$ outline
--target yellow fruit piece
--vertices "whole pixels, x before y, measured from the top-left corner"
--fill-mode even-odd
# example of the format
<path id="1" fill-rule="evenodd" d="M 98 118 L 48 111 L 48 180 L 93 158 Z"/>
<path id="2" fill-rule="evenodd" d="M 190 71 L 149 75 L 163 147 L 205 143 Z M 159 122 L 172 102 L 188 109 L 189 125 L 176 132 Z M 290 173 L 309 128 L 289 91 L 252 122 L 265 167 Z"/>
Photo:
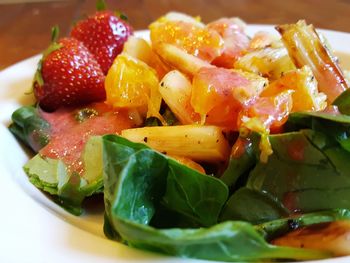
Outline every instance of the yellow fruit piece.
<path id="1" fill-rule="evenodd" d="M 161 78 L 169 71 L 170 71 L 169 67 L 164 64 L 159 57 L 152 49 L 150 45 L 146 40 L 132 36 L 129 36 L 128 40 L 124 43 L 123 54 L 126 54 L 136 59 L 140 60 L 144 62 L 149 66 L 153 68 L 157 73 L 158 77 Z"/>
<path id="2" fill-rule="evenodd" d="M 177 126 L 171 126 L 147 127 L 123 130 L 121 136 L 133 142 L 144 143 L 154 149 L 172 156 L 179 156 L 188 158 L 195 161 L 204 161 L 209 162 L 226 161 L 230 153 L 230 146 L 223 133 L 223 129 L 219 127 L 213 126 L 189 125 L 181 125 Z"/>
<path id="3" fill-rule="evenodd" d="M 145 63 L 126 54 L 120 54 L 114 61 L 107 75 L 105 80 L 106 98 L 106 102 L 114 107 L 134 109 L 132 108 L 147 109 L 147 117 L 156 117 L 162 120 L 159 111 L 162 99 L 158 89 L 159 82 L 155 71 Z"/>
<path id="4" fill-rule="evenodd" d="M 178 21 L 170 20 L 164 17 L 163 17 L 150 25 L 150 36 L 153 47 L 157 53 L 158 46 L 161 44 L 170 44 L 180 48 L 188 53 L 206 61 L 210 62 L 222 53 L 223 41 L 220 35 L 216 32 L 200 26 L 196 23 L 188 21 Z"/>
<path id="5" fill-rule="evenodd" d="M 249 52 L 243 56 L 235 63 L 234 68 L 239 69 L 261 75 L 270 79 L 271 80 L 275 80 L 279 78 L 286 72 L 296 69 L 296 68 L 288 54 L 287 49 L 283 47 L 279 48 L 275 48 L 267 47 L 268 48 L 260 49 Z"/>
<path id="6" fill-rule="evenodd" d="M 293 90 L 292 96 L 293 102 L 292 112 L 303 111 L 319 111 L 324 109 L 327 105 L 326 98 L 327 100 L 326 94 L 318 92 L 318 87 L 316 79 L 315 79 L 311 70 L 308 66 L 304 66 L 303 68 L 287 72 L 282 77 L 277 80 L 273 82 L 262 92 L 261 96 L 273 96 L 283 91 L 288 90 Z"/>

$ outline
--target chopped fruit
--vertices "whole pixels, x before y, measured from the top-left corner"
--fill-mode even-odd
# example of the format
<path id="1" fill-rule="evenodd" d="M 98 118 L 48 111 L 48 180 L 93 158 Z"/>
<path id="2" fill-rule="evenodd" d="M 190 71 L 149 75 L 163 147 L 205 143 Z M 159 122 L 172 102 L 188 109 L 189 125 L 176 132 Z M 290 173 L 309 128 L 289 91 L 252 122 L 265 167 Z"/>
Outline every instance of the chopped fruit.
<path id="1" fill-rule="evenodd" d="M 115 58 L 122 50 L 124 43 L 130 35 L 132 35 L 133 31 L 130 25 L 124 20 L 118 17 L 112 11 L 99 11 L 86 19 L 78 22 L 71 31 L 71 37 L 73 37 L 84 43 L 84 44 L 95 57 L 106 75 Z"/>
<path id="2" fill-rule="evenodd" d="M 39 65 L 33 85 L 35 96 L 42 108 L 49 111 L 53 111 L 62 106 L 74 106 L 105 99 L 104 80 L 104 75 L 99 65 L 93 56 L 83 44 L 74 38 L 63 38 L 58 43 L 54 42 L 44 54 L 43 58 Z"/>
<path id="3" fill-rule="evenodd" d="M 130 36 L 126 42 L 125 42 L 123 50 L 123 53 L 140 60 L 149 65 L 151 61 L 154 54 L 151 47 L 147 41 L 141 38 Z"/>
<path id="4" fill-rule="evenodd" d="M 51 128 L 50 133 L 50 141 L 45 147 L 40 150 L 40 154 L 49 158 L 62 160 L 67 166 L 70 172 L 75 172 L 81 175 L 84 173 L 84 164 L 81 157 L 85 144 L 92 135 L 103 135 L 113 133 L 118 134 L 124 129 L 135 127 L 134 123 L 129 117 L 127 112 L 122 110 L 117 111 L 104 103 L 96 103 L 88 105 L 84 109 L 62 108 L 52 113 L 48 113 L 41 111 L 40 115 L 49 123 Z M 84 114 L 85 118 L 79 118 Z M 87 115 L 86 112 L 94 113 Z"/>
<path id="5" fill-rule="evenodd" d="M 131 56 L 144 62 L 154 69 L 155 69 L 157 73 L 159 78 L 163 78 L 165 74 L 170 71 L 169 67 L 162 62 L 158 55 L 154 52 L 149 44 L 146 40 L 132 36 L 130 36 L 124 45 L 123 53 Z"/>
<path id="6" fill-rule="evenodd" d="M 301 111 L 319 111 L 324 109 L 327 105 L 326 99 L 326 95 L 318 92 L 317 83 L 316 79 L 314 77 L 310 68 L 305 66 L 301 69 L 299 69 L 285 73 L 283 76 L 274 82 L 273 82 L 262 92 L 262 96 L 274 96 L 283 91 L 288 90 L 294 90 L 293 95 L 292 93 L 293 105 L 292 112 Z"/>
<path id="7" fill-rule="evenodd" d="M 218 66 L 229 68 L 233 68 L 235 61 L 242 55 L 242 51 L 248 48 L 249 44 L 249 38 L 244 32 L 246 26 L 244 22 L 238 18 L 222 18 L 208 24 L 207 28 L 215 31 L 220 34 L 224 41 L 224 46 L 223 53 L 214 60 L 213 63 Z"/>
<path id="8" fill-rule="evenodd" d="M 121 135 L 127 139 L 134 142 L 144 143 L 154 149 L 167 154 L 185 157 L 193 160 L 200 161 L 214 162 L 219 161 L 226 161 L 230 153 L 230 147 L 228 142 L 223 134 L 222 128 L 214 126 L 186 125 L 181 125 L 177 126 L 147 127 L 123 130 Z"/>
<path id="9" fill-rule="evenodd" d="M 291 111 L 293 103 L 292 96 L 293 90 L 286 90 L 274 96 L 266 97 L 261 97 L 257 98 L 255 102 L 246 110 L 241 112 L 241 116 L 238 122 L 238 126 L 242 126 L 247 128 L 250 130 L 268 134 L 270 131 L 274 132 L 278 131 L 287 120 L 288 116 Z"/>
<path id="10" fill-rule="evenodd" d="M 237 60 L 235 64 L 235 68 L 240 69 L 260 75 L 269 78 L 270 80 L 274 80 L 279 78 L 286 72 L 296 69 L 296 68 L 288 54 L 288 51 L 283 47 L 279 48 L 275 48 L 267 47 L 267 48 L 255 50 L 247 53 Z"/>
<path id="11" fill-rule="evenodd" d="M 206 68 L 213 67 L 210 63 L 196 57 L 187 53 L 183 50 L 173 45 L 167 44 L 159 44 L 156 51 L 163 61 L 170 66 L 183 72 L 189 75 L 193 75 L 197 73 L 201 68 L 206 67 Z"/>
<path id="12" fill-rule="evenodd" d="M 223 41 L 219 34 L 216 32 L 200 26 L 196 23 L 178 20 L 170 20 L 165 17 L 162 17 L 150 25 L 150 35 L 153 47 L 158 54 L 158 48 L 160 44 L 169 44 L 177 47 L 188 53 L 208 62 L 210 62 L 221 54 L 223 46 Z"/>
<path id="13" fill-rule="evenodd" d="M 191 94 L 192 86 L 190 80 L 180 72 L 176 70 L 174 70 L 165 75 L 160 84 L 159 90 L 165 102 L 176 117 L 182 124 L 191 124 L 197 122 L 199 122 L 200 118 L 199 114 L 194 112 L 194 110 L 191 104 Z"/>
<path id="14" fill-rule="evenodd" d="M 331 51 L 329 50 L 312 25 L 307 25 L 305 21 L 302 20 L 295 24 L 282 25 L 275 28 L 280 32 L 283 41 L 289 52 L 290 56 L 297 67 L 300 68 L 306 65 L 310 67 L 318 83 L 318 87 L 319 91 L 327 95 L 327 102 L 331 103 L 344 91 L 349 88 L 341 69 Z"/>
<path id="15" fill-rule="evenodd" d="M 350 255 L 350 221 L 346 220 L 339 220 L 341 221 L 328 222 L 312 225 L 295 230 L 287 234 L 272 241 L 273 245 L 283 246 L 325 250 L 332 252 L 336 256 L 341 256 Z"/>
<path id="16" fill-rule="evenodd" d="M 147 117 L 156 117 L 162 120 L 162 118 L 159 113 L 161 102 L 161 96 L 158 89 L 159 82 L 155 71 L 145 63 L 126 54 L 122 54 L 116 58 L 106 77 L 105 86 L 107 98 L 107 103 L 114 107 L 121 108 L 138 109 L 144 116 L 147 111 Z"/>
<path id="17" fill-rule="evenodd" d="M 203 122 L 228 128 L 228 129 L 237 130 L 237 118 L 240 111 L 244 108 L 248 107 L 257 98 L 268 82 L 267 80 L 254 74 L 239 71 L 235 71 L 222 68 L 203 68 L 193 77 L 193 83 L 191 103 L 195 111 L 201 115 Z"/>

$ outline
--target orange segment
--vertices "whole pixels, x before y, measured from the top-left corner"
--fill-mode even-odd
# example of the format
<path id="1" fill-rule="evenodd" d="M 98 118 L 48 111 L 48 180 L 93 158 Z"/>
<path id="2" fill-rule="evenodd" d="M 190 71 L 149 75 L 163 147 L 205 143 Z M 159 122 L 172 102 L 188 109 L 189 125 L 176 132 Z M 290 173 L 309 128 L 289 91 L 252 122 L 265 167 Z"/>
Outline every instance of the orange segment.
<path id="1" fill-rule="evenodd" d="M 202 27 L 197 24 L 183 21 L 170 21 L 165 18 L 161 18 L 150 25 L 150 35 L 153 47 L 157 52 L 157 45 L 166 43 L 174 45 L 184 50 L 188 53 L 206 61 L 210 62 L 222 53 L 223 43 L 222 39 L 218 33 L 212 30 Z"/>
<path id="2" fill-rule="evenodd" d="M 310 68 L 305 66 L 301 69 L 294 70 L 286 73 L 281 77 L 277 80 L 273 82 L 263 91 L 262 96 L 274 96 L 283 91 L 290 90 L 294 91 L 292 95 L 293 105 L 292 112 L 301 111 L 319 111 L 324 109 L 327 105 L 326 99 L 326 95 L 318 92 L 317 83 L 316 79 L 313 76 L 312 72 Z"/>
<path id="3" fill-rule="evenodd" d="M 236 129 L 237 119 L 238 114 L 241 110 L 249 105 L 260 93 L 266 84 L 266 80 L 254 74 L 239 71 L 235 71 L 222 68 L 203 68 L 194 76 L 193 81 L 191 103 L 195 111 L 202 115 L 202 122 L 206 123 L 225 127 L 231 129 Z"/>
<path id="4" fill-rule="evenodd" d="M 123 53 L 116 58 L 106 77 L 105 83 L 106 95 L 106 102 L 114 107 L 127 108 L 140 108 L 147 109 L 147 117 L 154 116 L 159 118 L 159 112 L 161 101 L 161 97 L 158 90 L 159 82 L 155 71 L 145 63 L 130 56 Z"/>

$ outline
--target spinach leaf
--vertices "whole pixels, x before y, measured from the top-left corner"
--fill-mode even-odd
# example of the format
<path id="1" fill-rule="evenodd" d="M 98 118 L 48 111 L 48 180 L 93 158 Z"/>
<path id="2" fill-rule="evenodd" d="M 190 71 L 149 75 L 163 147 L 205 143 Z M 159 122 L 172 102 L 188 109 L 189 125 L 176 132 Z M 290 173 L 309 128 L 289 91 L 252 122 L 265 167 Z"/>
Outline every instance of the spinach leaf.
<path id="1" fill-rule="evenodd" d="M 238 156 L 230 155 L 229 165 L 220 178 L 228 187 L 232 188 L 236 186 L 236 184 L 240 179 L 243 176 L 252 168 L 253 168 L 258 159 L 259 159 L 257 151 L 258 151 L 258 144 L 260 140 L 260 135 L 256 133 L 252 133 L 248 138 L 243 138 L 239 137 L 236 141 L 241 140 L 244 145 L 244 151 Z"/>
<path id="2" fill-rule="evenodd" d="M 239 179 L 242 176 L 253 167 L 256 161 L 256 160 L 255 156 L 251 150 L 252 149 L 247 149 L 239 158 L 231 157 L 227 168 L 220 178 L 227 186 L 231 187 L 235 186 L 236 183 Z"/>
<path id="3" fill-rule="evenodd" d="M 49 134 L 50 130 L 50 126 L 48 122 L 39 116 L 38 109 L 33 106 L 25 106 L 16 110 L 12 115 L 12 119 L 13 123 L 9 126 L 9 130 L 19 139 L 29 147 L 36 153 L 48 143 L 50 138 Z"/>
<path id="4" fill-rule="evenodd" d="M 342 148 L 350 152 L 350 116 L 346 115 L 333 115 L 328 113 L 316 112 L 305 112 L 301 113 L 295 113 L 291 114 L 288 120 L 287 125 L 287 130 L 296 130 L 308 128 L 329 135 L 334 141 L 339 143 Z"/>
<path id="5" fill-rule="evenodd" d="M 341 94 L 337 97 L 333 103 L 333 105 L 336 105 L 341 113 L 345 114 L 350 115 L 350 89 L 347 89 Z"/>
<path id="6" fill-rule="evenodd" d="M 37 187 L 55 196 L 54 200 L 64 208 L 70 212 L 77 215 L 82 214 L 82 203 L 85 197 L 101 192 L 103 186 L 102 167 L 102 138 L 97 136 L 92 136 L 86 144 L 82 156 L 85 170 L 82 176 L 76 173 L 70 173 L 65 165 L 61 160 L 46 158 L 38 154 L 35 156 L 25 164 L 24 169 L 30 181 Z"/>
<path id="7" fill-rule="evenodd" d="M 329 113 L 323 112 L 296 112 L 289 115 L 287 124 L 293 123 L 296 124 L 301 124 L 305 127 L 311 128 L 312 124 L 312 121 L 316 119 L 338 123 L 340 125 L 344 125 L 349 127 L 350 123 L 350 117 L 349 115 L 339 114 L 337 115 Z"/>
<path id="8" fill-rule="evenodd" d="M 286 217 L 288 213 L 281 203 L 276 200 L 271 196 L 266 193 L 246 188 L 247 187 L 242 187 L 235 192 L 234 192 L 227 202 L 221 214 L 220 221 L 233 220 L 237 220 L 246 221 L 254 224 L 258 224 L 264 222 L 275 220 L 281 218 Z"/>
<path id="9" fill-rule="evenodd" d="M 117 204 L 115 193 L 115 189 L 120 179 L 126 184 L 130 180 L 134 180 L 130 185 L 124 185 L 122 189 L 133 188 L 137 185 L 143 186 L 145 189 L 139 189 L 139 192 L 146 191 L 145 194 L 151 194 L 153 189 L 147 189 L 151 185 L 157 189 L 153 191 L 155 195 L 149 196 L 147 200 L 149 199 L 156 203 L 158 207 L 162 205 L 169 209 L 177 212 L 204 226 L 215 224 L 222 207 L 226 201 L 228 196 L 228 189 L 221 181 L 214 177 L 204 175 L 186 166 L 180 164 L 174 160 L 153 150 L 142 144 L 132 143 L 118 136 L 112 135 L 106 135 L 103 140 L 105 199 L 106 210 L 113 207 L 113 205 L 110 200 Z M 147 216 L 147 221 L 141 220 L 145 223 L 153 218 L 155 207 L 142 212 L 143 216 Z M 125 192 L 129 195 L 129 200 L 133 200 L 137 197 L 134 192 L 130 190 Z M 137 203 L 150 203 L 144 199 L 139 200 L 137 199 Z M 119 176 L 126 176 L 123 180 Z M 136 210 L 131 213 L 137 215 Z M 133 204 L 135 201 L 131 201 L 129 205 Z"/>
<path id="10" fill-rule="evenodd" d="M 350 210 L 344 209 L 336 209 L 334 210 L 330 210 L 312 213 L 305 214 L 297 217 L 295 216 L 267 222 L 256 226 L 255 227 L 267 240 L 271 240 L 284 234 L 290 231 L 306 226 L 314 224 L 329 222 L 340 220 L 350 220 Z"/>
<path id="11" fill-rule="evenodd" d="M 204 175 L 179 164 L 163 155 L 140 144 L 131 143 L 115 135 L 103 136 L 104 185 L 106 214 L 104 230 L 108 237 L 122 241 L 130 246 L 185 257 L 192 257 L 202 259 L 230 261 L 245 261 L 275 259 L 308 259 L 329 257 L 329 253 L 319 251 L 272 246 L 267 243 L 258 230 L 248 223 L 237 221 L 230 221 L 218 224 L 212 220 L 203 220 L 204 216 L 209 215 L 211 210 L 215 214 L 220 211 L 227 197 L 227 187 L 216 178 Z M 204 226 L 213 224 L 207 228 L 175 228 L 159 229 L 152 226 L 152 218 L 160 211 L 162 204 L 178 213 L 188 217 Z"/>
<path id="12" fill-rule="evenodd" d="M 350 209 L 350 172 L 346 165 L 350 159 L 350 153 L 338 145 L 330 143 L 331 139 L 325 134 L 309 130 L 302 130 L 302 131 L 269 136 L 273 152 L 269 158 L 267 163 L 258 162 L 254 168 L 250 173 L 246 186 L 250 189 L 268 194 L 284 206 L 291 215 L 296 212 L 303 213 L 340 208 Z"/>

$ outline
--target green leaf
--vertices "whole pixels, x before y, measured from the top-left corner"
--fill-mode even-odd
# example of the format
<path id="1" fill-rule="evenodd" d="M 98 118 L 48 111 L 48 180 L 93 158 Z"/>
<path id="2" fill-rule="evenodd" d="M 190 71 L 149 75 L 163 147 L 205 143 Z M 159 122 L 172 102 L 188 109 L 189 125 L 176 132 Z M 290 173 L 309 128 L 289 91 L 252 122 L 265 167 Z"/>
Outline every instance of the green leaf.
<path id="1" fill-rule="evenodd" d="M 350 115 L 350 89 L 347 89 L 341 94 L 337 97 L 333 103 L 333 105 L 336 105 L 341 113 L 345 114 Z"/>
<path id="2" fill-rule="evenodd" d="M 51 41 L 52 43 L 57 42 L 59 35 L 59 28 L 57 25 L 51 28 Z"/>
<path id="3" fill-rule="evenodd" d="M 228 196 L 228 192 L 225 186 L 221 181 L 209 176 L 204 176 L 196 171 L 180 164 L 176 161 L 170 159 L 168 160 L 169 170 L 167 177 L 167 183 L 166 192 L 163 198 L 164 203 L 169 209 L 174 210 L 187 216 L 201 225 L 206 226 L 210 226 L 216 224 L 220 211 Z"/>
<path id="4" fill-rule="evenodd" d="M 231 188 L 234 187 L 239 179 L 250 171 L 250 169 L 254 167 L 255 164 L 259 158 L 257 153 L 258 149 L 258 145 L 260 140 L 260 135 L 256 133 L 252 133 L 248 139 L 244 138 L 238 138 L 237 140 L 241 139 L 247 141 L 244 151 L 241 155 L 237 157 L 233 156 L 230 157 L 229 165 L 225 171 L 220 178 L 225 184 Z"/>
<path id="5" fill-rule="evenodd" d="M 350 220 L 350 211 L 346 209 L 334 209 L 336 210 L 331 210 L 305 214 L 297 217 L 295 216 L 291 217 L 287 217 L 282 219 L 271 221 L 255 226 L 258 231 L 262 233 L 266 240 L 271 240 L 282 235 L 291 231 L 305 226 L 322 223 L 335 221 L 340 220 Z"/>
<path id="6" fill-rule="evenodd" d="M 296 130 L 308 128 L 326 134 L 336 142 L 338 142 L 342 148 L 350 152 L 350 116 L 344 115 L 333 115 L 328 113 L 316 112 L 305 112 L 301 113 L 295 113 L 291 114 L 288 120 L 287 125 L 287 130 Z"/>
<path id="7" fill-rule="evenodd" d="M 32 183 L 37 187 L 55 196 L 55 200 L 63 207 L 70 212 L 77 215 L 81 214 L 83 210 L 81 206 L 83 201 L 86 197 L 100 192 L 103 186 L 102 167 L 102 138 L 97 136 L 92 136 L 85 145 L 82 155 L 82 159 L 84 163 L 84 174 L 80 175 L 74 172 L 69 174 L 67 167 L 61 160 L 46 158 L 38 154 L 28 161 L 24 167 L 24 170 Z"/>
<path id="8" fill-rule="evenodd" d="M 52 159 L 47 159 L 43 158 L 38 154 L 28 161 L 24 167 L 24 171 L 26 172 L 28 176 L 30 181 L 37 187 L 43 190 L 48 192 L 53 195 L 58 195 L 58 184 L 59 178 L 63 176 L 60 174 L 66 174 L 66 167 L 61 161 Z"/>
<path id="9" fill-rule="evenodd" d="M 265 193 L 249 189 L 245 187 L 243 187 L 238 190 L 230 197 L 225 206 L 222 212 L 221 217 L 221 221 L 232 220 L 237 220 L 246 221 L 255 224 L 261 223 L 274 220 L 285 217 L 289 214 L 281 204 L 281 203 L 275 200 L 269 195 Z"/>
<path id="10" fill-rule="evenodd" d="M 130 246 L 141 249 L 183 257 L 210 260 L 231 262 L 254 261 L 262 261 L 278 259 L 284 260 L 288 259 L 295 260 L 305 260 L 326 258 L 331 256 L 330 252 L 314 250 L 274 246 L 267 243 L 262 236 L 251 224 L 237 221 L 230 221 L 215 225 L 209 228 L 183 229 L 176 228 L 166 229 L 156 229 L 152 227 L 114 216 L 112 224 L 112 227 L 118 229 L 119 233 L 124 241 Z"/>
<path id="11" fill-rule="evenodd" d="M 350 116 L 342 114 L 337 115 L 329 113 L 321 112 L 296 112 L 291 114 L 290 113 L 287 124 L 294 124 L 299 126 L 310 127 L 312 121 L 316 119 L 326 121 L 335 122 L 339 124 L 340 125 L 345 125 L 349 126 L 350 124 Z"/>
<path id="12" fill-rule="evenodd" d="M 309 130 L 302 131 L 270 136 L 270 140 L 273 151 L 266 164 L 259 162 L 250 173 L 246 186 L 250 189 L 267 194 L 280 203 L 287 209 L 290 214 L 296 213 L 304 213 L 332 209 L 343 208 L 350 209 L 350 174 L 347 165 L 350 159 L 350 153 L 340 147 L 339 145 L 330 143 L 333 140 L 324 134 Z"/>
<path id="13" fill-rule="evenodd" d="M 132 188 L 136 185 L 144 185 L 145 189 L 139 190 L 142 194 L 145 190 L 143 197 L 147 194 L 152 194 L 152 189 L 147 189 L 146 186 L 152 185 L 153 179 L 160 184 L 153 192 L 158 197 L 152 196 L 148 197 L 149 199 L 162 201 L 164 206 L 196 221 L 202 225 L 214 224 L 223 205 L 227 198 L 228 192 L 227 187 L 219 180 L 213 177 L 207 176 L 178 163 L 172 159 L 150 149 L 142 144 L 131 143 L 120 137 L 111 135 L 109 136 L 104 136 L 104 165 L 105 191 L 106 207 L 111 207 L 113 206 L 109 201 L 115 198 L 115 188 L 119 180 L 123 180 L 124 189 Z M 143 212 L 141 213 L 146 219 L 141 217 L 138 212 L 132 211 L 133 216 L 138 215 L 140 221 L 145 221 L 149 222 L 152 219 L 154 208 L 147 208 L 148 213 Z M 123 198 L 127 196 L 130 200 L 137 200 L 134 191 L 125 190 L 125 194 L 120 194 Z M 137 203 L 144 202 L 148 204 L 148 200 L 138 200 Z M 124 202 L 112 201 L 120 206 Z M 123 176 L 123 179 L 115 179 L 121 176 Z M 126 202 L 128 206 L 131 202 Z"/>
<path id="14" fill-rule="evenodd" d="M 35 152 L 37 152 L 42 148 L 49 142 L 50 138 L 50 126 L 48 122 L 40 116 L 36 107 L 30 106 L 25 106 L 16 110 L 12 115 L 12 119 L 13 123 L 9 126 L 9 130 L 19 139 L 28 146 Z"/>
<path id="15" fill-rule="evenodd" d="M 185 257 L 190 257 L 202 259 L 229 261 L 245 261 L 275 259 L 312 259 L 330 257 L 329 253 L 320 251 L 279 247 L 269 245 L 258 231 L 249 223 L 234 221 L 215 224 L 213 219 L 203 220 L 212 210 L 214 215 L 224 204 L 219 201 L 227 198 L 227 187 L 215 178 L 198 173 L 141 144 L 132 143 L 114 135 L 103 136 L 104 183 L 106 212 L 104 229 L 109 238 L 114 238 L 134 247 Z M 163 205 L 179 214 L 184 215 L 203 225 L 211 223 L 210 227 L 188 229 L 175 228 L 160 229 L 152 226 L 152 218 L 160 214 Z"/>

